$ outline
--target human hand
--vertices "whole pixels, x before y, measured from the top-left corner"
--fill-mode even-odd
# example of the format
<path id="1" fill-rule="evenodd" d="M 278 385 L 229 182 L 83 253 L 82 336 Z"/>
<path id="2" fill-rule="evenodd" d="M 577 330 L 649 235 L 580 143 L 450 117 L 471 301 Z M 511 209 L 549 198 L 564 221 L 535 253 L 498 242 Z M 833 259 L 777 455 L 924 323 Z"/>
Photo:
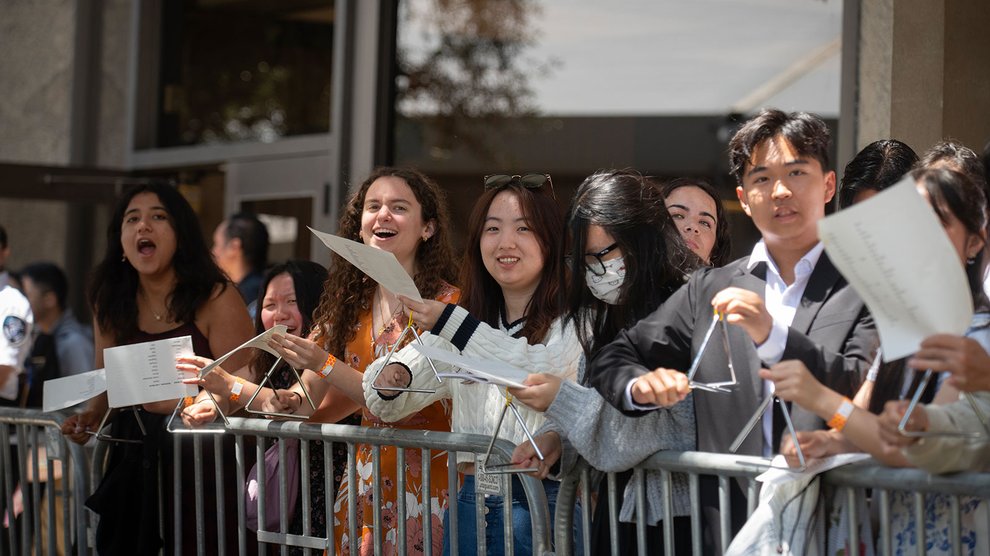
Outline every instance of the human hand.
<path id="1" fill-rule="evenodd" d="M 412 381 L 412 375 L 410 370 L 404 365 L 397 363 L 391 363 L 383 368 L 376 378 L 373 386 L 387 395 L 397 394 L 400 392 L 390 388 L 409 388 Z"/>
<path id="2" fill-rule="evenodd" d="M 775 387 L 774 394 L 784 400 L 793 402 L 806 409 L 815 413 L 819 412 L 815 402 L 821 401 L 828 389 L 814 378 L 803 362 L 796 360 L 786 360 L 774 365 L 769 369 L 761 369 L 758 374 L 761 378 L 772 381 Z"/>
<path id="3" fill-rule="evenodd" d="M 835 443 L 832 432 L 828 430 L 816 430 L 812 431 L 796 431 L 798 444 L 796 446 L 790 434 L 783 435 L 780 448 L 780 454 L 784 456 L 789 466 L 798 467 L 800 463 L 797 453 L 798 445 L 806 459 L 817 458 L 823 458 L 838 452 L 833 448 Z"/>
<path id="4" fill-rule="evenodd" d="M 196 401 L 182 410 L 181 415 L 184 424 L 190 428 L 197 428 L 214 421 L 218 415 L 216 408 L 210 400 L 204 397 Z"/>
<path id="5" fill-rule="evenodd" d="M 518 445 L 512 453 L 511 462 L 518 468 L 537 468 L 537 471 L 528 474 L 541 480 L 547 477 L 552 466 L 559 460 L 562 449 L 562 443 L 558 434 L 552 431 L 536 436 L 534 439 L 544 457 L 541 462 L 533 445 L 527 441 Z"/>
<path id="6" fill-rule="evenodd" d="M 675 370 L 658 368 L 653 371 L 637 378 L 631 389 L 633 401 L 638 405 L 651 406 L 670 407 L 683 400 L 690 391 L 689 382 L 685 374 Z"/>
<path id="7" fill-rule="evenodd" d="M 262 402 L 262 412 L 269 413 L 273 413 L 294 414 L 300 406 L 302 401 L 301 395 L 294 391 L 285 389 L 274 390 L 273 395 Z"/>
<path id="8" fill-rule="evenodd" d="M 405 308 L 405 313 L 412 316 L 414 322 L 421 330 L 431 330 L 445 309 L 447 304 L 434 300 L 425 300 L 422 302 L 417 302 L 405 296 L 398 296 L 399 300 Z"/>
<path id="9" fill-rule="evenodd" d="M 757 345 L 764 343 L 768 338 L 772 329 L 773 319 L 767 310 L 763 298 L 758 294 L 746 289 L 735 287 L 729 287 L 717 293 L 712 300 L 714 310 L 723 315 L 727 323 L 740 325 Z"/>
<path id="10" fill-rule="evenodd" d="M 198 376 L 202 369 L 213 362 L 213 360 L 197 356 L 177 358 L 176 369 L 194 375 L 183 379 L 183 383 L 199 385 L 209 392 L 226 399 L 230 394 L 233 377 L 220 366 L 214 367 L 211 371 L 201 378 Z"/>
<path id="11" fill-rule="evenodd" d="M 898 427 L 906 412 L 910 402 L 906 400 L 895 400 L 886 402 L 884 409 L 878 417 L 878 423 L 879 435 L 883 444 L 889 447 L 898 449 L 915 443 L 919 438 L 902 434 Z M 918 404 L 912 412 L 910 417 L 905 425 L 905 432 L 920 432 L 927 431 L 929 424 L 927 413 L 924 405 Z"/>
<path id="12" fill-rule="evenodd" d="M 321 372 L 329 356 L 328 352 L 311 340 L 290 334 L 273 334 L 269 342 L 269 346 L 276 350 L 283 359 L 295 369 L 308 369 L 315 372 Z"/>
<path id="13" fill-rule="evenodd" d="M 908 366 L 917 369 L 932 369 L 938 371 L 947 371 L 952 374 L 946 381 L 959 390 L 969 392 L 990 390 L 990 355 L 975 339 L 947 334 L 937 334 L 924 339 L 918 351 L 906 362 Z"/>
<path id="14" fill-rule="evenodd" d="M 528 388 L 508 388 L 508 391 L 517 399 L 529 407 L 540 412 L 544 412 L 552 404 L 558 393 L 562 382 L 562 378 L 558 376 L 546 373 L 535 373 L 527 376 L 523 383 Z"/>
<path id="15" fill-rule="evenodd" d="M 80 413 L 67 417 L 63 422 L 61 426 L 61 433 L 72 441 L 78 444 L 85 444 L 97 430 L 102 416 L 96 411 L 88 409 Z"/>

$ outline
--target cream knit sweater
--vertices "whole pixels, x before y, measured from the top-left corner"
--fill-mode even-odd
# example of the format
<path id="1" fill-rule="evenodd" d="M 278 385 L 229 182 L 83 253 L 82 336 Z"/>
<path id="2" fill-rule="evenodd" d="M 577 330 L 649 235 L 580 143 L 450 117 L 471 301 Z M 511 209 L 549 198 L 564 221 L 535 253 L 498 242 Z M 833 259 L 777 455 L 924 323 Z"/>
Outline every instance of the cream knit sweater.
<path id="1" fill-rule="evenodd" d="M 515 338 L 476 319 L 460 306 L 449 305 L 431 332 L 422 335 L 423 342 L 429 345 L 477 358 L 499 360 L 532 373 L 541 372 L 558 375 L 567 380 L 575 380 L 582 351 L 574 329 L 559 318 L 552 323 L 542 344 L 529 345 L 525 338 Z M 364 391 L 367 408 L 385 422 L 398 421 L 441 399 L 453 399 L 452 431 L 456 432 L 492 435 L 505 402 L 504 390 L 493 385 L 472 383 L 448 378 L 441 383 L 437 381 L 427 360 L 408 345 L 394 355 L 393 361 L 406 365 L 412 373 L 411 388 L 436 389 L 432 394 L 402 392 L 394 399 L 385 399 L 370 386 L 386 358 L 381 358 L 369 365 L 364 374 Z M 499 437 L 518 444 L 526 440 L 524 433 L 510 412 L 503 421 Z M 545 421 L 544 415 L 516 402 L 517 408 L 530 431 L 534 434 Z M 474 457 L 469 453 L 457 453 L 457 463 L 474 463 Z M 439 372 L 455 371 L 452 366 L 436 360 L 435 364 Z"/>

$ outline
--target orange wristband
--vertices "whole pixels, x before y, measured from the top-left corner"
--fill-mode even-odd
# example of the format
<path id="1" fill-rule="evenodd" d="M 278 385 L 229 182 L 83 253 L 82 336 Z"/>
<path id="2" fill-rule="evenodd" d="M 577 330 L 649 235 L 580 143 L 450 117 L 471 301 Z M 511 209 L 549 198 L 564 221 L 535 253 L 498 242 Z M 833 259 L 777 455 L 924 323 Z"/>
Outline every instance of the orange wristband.
<path id="1" fill-rule="evenodd" d="M 194 399 L 193 397 L 186 397 L 183 399 L 184 407 L 187 407 L 193 404 L 195 400 Z"/>
<path id="2" fill-rule="evenodd" d="M 333 354 L 329 354 L 323 367 L 318 373 L 325 379 L 330 375 L 337 361 L 337 359 Z"/>
<path id="3" fill-rule="evenodd" d="M 854 407 L 852 403 L 848 398 L 844 397 L 842 402 L 839 407 L 827 423 L 829 427 L 838 431 L 842 431 L 849 417 L 853 411 Z"/>
<path id="4" fill-rule="evenodd" d="M 230 402 L 236 402 L 238 401 L 245 382 L 243 378 L 235 376 L 235 384 L 232 386 L 231 391 L 229 398 Z"/>

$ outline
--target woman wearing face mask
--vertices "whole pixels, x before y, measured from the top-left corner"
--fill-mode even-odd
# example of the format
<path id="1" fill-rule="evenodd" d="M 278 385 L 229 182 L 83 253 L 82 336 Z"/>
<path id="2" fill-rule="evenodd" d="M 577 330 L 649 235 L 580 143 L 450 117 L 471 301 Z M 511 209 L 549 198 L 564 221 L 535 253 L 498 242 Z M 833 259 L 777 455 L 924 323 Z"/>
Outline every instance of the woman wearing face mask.
<path id="1" fill-rule="evenodd" d="M 573 330 L 562 322 L 561 282 L 563 257 L 559 231 L 563 228 L 563 216 L 552 193 L 549 177 L 542 174 L 520 176 L 488 176 L 485 182 L 486 190 L 476 204 L 469 221 L 468 248 L 461 269 L 462 296 L 458 306 L 429 301 L 418 303 L 401 298 L 417 323 L 432 330 L 423 340 L 436 347 L 480 358 L 502 360 L 521 367 L 554 368 L 560 379 L 575 379 L 580 348 Z M 409 347 L 399 352 L 374 383 L 375 372 L 365 373 L 365 400 L 370 410 L 385 421 L 397 420 L 441 398 L 453 399 L 452 431 L 492 435 L 505 402 L 504 391 L 493 385 L 469 383 L 449 378 L 438 384 L 430 366 Z M 477 538 L 475 526 L 475 481 L 477 470 L 472 454 L 458 454 L 458 469 L 466 475 L 458 495 L 458 549 L 461 554 L 474 554 Z M 514 480 L 512 505 L 514 554 L 529 554 L 532 544 L 530 513 L 520 481 Z M 486 496 L 487 554 L 505 554 L 502 531 L 503 501 L 500 496 Z M 505 417 L 498 435 L 515 443 L 526 442 L 524 432 L 510 414 Z M 518 409 L 531 432 L 543 423 L 542 415 L 522 406 Z M 390 395 L 381 388 L 408 387 L 437 390 L 432 395 L 397 391 Z M 548 480 L 543 483 L 552 513 L 556 497 L 557 482 Z M 450 551 L 451 537 L 445 516 L 444 554 Z M 439 371 L 454 370 L 453 366 L 435 362 Z"/>
<path id="2" fill-rule="evenodd" d="M 568 220 L 574 252 L 584 254 L 572 260 L 569 317 L 577 329 L 585 357 L 590 358 L 618 333 L 658 308 L 685 280 L 685 275 L 718 252 L 720 260 L 728 251 L 727 224 L 719 202 L 709 194 L 665 200 L 659 187 L 633 171 L 607 171 L 589 176 L 576 192 Z M 631 483 L 631 467 L 659 449 L 690 450 L 695 448 L 695 423 L 692 403 L 677 404 L 671 411 L 653 412 L 638 418 L 627 417 L 608 404 L 594 389 L 560 381 L 547 374 L 530 375 L 526 389 L 512 390 L 519 400 L 536 409 L 545 411 L 548 422 L 536 439 L 544 454 L 560 461 L 560 473 L 570 472 L 579 454 L 598 470 L 618 473 L 618 489 L 624 489 L 617 540 L 621 554 L 634 552 L 637 547 L 633 512 L 635 485 Z M 660 473 L 647 472 L 647 550 L 656 553 L 663 549 Z M 675 475 L 674 508 L 675 547 L 678 553 L 690 550 L 690 511 L 686 478 Z M 602 482 L 592 528 L 591 554 L 609 553 L 612 545 L 608 524 L 607 483 Z M 674 214 L 693 215 L 712 221 L 713 242 L 695 242 L 696 251 L 689 251 L 681 235 L 688 226 L 678 228 Z M 532 466 L 536 453 L 529 444 L 521 444 L 513 455 L 513 462 L 522 467 Z"/>

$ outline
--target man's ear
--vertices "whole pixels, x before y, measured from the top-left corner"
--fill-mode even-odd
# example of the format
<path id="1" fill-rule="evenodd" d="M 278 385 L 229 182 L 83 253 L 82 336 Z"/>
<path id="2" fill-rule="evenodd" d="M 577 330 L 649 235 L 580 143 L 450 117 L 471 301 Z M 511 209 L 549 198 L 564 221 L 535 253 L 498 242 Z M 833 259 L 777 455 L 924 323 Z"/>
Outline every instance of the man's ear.
<path id="1" fill-rule="evenodd" d="M 825 181 L 825 195 L 824 202 L 826 205 L 833 199 L 836 192 L 836 175 L 834 171 L 829 171 L 824 175 Z"/>
<path id="2" fill-rule="evenodd" d="M 750 209 L 748 203 L 746 199 L 745 192 L 742 186 L 737 186 L 736 189 L 737 198 L 739 201 L 746 215 L 752 217 Z"/>

